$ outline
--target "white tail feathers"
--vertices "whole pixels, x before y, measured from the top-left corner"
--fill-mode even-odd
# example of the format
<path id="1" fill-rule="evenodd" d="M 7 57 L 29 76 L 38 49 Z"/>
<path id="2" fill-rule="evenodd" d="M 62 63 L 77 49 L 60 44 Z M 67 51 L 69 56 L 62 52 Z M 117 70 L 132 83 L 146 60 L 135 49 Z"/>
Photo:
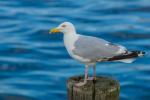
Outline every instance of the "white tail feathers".
<path id="1" fill-rule="evenodd" d="M 124 63 L 131 63 L 136 60 L 134 59 L 136 58 L 130 58 L 132 59 L 127 59 L 117 60 Z"/>

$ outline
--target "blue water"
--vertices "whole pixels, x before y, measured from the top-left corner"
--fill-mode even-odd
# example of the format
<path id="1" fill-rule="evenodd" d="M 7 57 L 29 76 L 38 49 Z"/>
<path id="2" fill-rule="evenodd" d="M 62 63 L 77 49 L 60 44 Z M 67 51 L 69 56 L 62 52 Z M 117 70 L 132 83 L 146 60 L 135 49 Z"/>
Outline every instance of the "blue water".
<path id="1" fill-rule="evenodd" d="M 99 63 L 97 66 L 97 74 L 99 75 L 112 77 L 120 81 L 121 88 L 120 95 L 120 100 L 150 100 L 150 50 L 150 0 L 1 0 L 0 3 L 0 100 L 67 100 L 66 83 L 67 79 L 72 76 L 76 75 L 80 75 L 84 73 L 84 65 L 79 63 L 71 58 L 66 51 L 63 44 L 62 39 L 62 34 L 52 35 L 48 34 L 50 28 L 55 27 L 61 23 L 61 22 L 68 21 L 72 22 L 76 27 L 78 32 L 84 34 L 103 38 L 109 41 L 121 44 L 125 46 L 130 50 L 141 50 L 146 52 L 146 56 L 138 59 L 132 64 L 126 64 L 117 62 L 115 63 Z M 90 69 L 90 75 L 92 72 Z"/>

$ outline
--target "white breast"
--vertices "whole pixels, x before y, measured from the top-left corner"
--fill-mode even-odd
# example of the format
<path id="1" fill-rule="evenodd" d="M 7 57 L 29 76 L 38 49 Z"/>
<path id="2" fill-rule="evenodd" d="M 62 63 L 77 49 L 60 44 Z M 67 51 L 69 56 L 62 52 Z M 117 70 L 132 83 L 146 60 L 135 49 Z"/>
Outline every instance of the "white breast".
<path id="1" fill-rule="evenodd" d="M 86 59 L 74 54 L 73 51 L 73 49 L 75 49 L 74 45 L 77 40 L 78 40 L 79 36 L 78 34 L 64 34 L 64 44 L 70 56 L 75 59 L 79 61 L 85 63 L 87 63 L 91 60 L 87 59 Z"/>
<path id="2" fill-rule="evenodd" d="M 69 34 L 64 34 L 64 44 L 67 50 L 71 57 L 73 54 L 72 50 L 75 48 L 74 45 L 74 44 L 78 38 L 78 35 L 77 34 L 73 34 L 67 33 Z"/>

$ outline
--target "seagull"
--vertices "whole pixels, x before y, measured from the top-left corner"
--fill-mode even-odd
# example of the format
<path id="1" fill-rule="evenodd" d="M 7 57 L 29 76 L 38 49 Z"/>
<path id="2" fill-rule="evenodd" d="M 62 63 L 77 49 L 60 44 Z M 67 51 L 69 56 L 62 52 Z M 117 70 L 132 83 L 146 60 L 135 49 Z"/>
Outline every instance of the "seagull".
<path id="1" fill-rule="evenodd" d="M 131 63 L 138 57 L 144 56 L 145 52 L 139 51 L 128 51 L 124 46 L 117 44 L 109 42 L 101 38 L 93 37 L 94 36 L 89 36 L 78 34 L 77 33 L 74 25 L 70 22 L 62 22 L 58 27 L 51 29 L 49 33 L 51 34 L 58 33 L 63 33 L 63 39 L 65 47 L 70 56 L 76 60 L 84 64 L 85 64 L 85 73 L 84 80 L 85 81 L 74 84 L 77 86 L 82 86 L 86 84 L 88 80 L 96 80 L 96 64 L 97 62 L 112 61 L 118 61 L 126 63 Z M 89 66 L 93 66 L 93 77 L 88 77 L 88 70 Z"/>

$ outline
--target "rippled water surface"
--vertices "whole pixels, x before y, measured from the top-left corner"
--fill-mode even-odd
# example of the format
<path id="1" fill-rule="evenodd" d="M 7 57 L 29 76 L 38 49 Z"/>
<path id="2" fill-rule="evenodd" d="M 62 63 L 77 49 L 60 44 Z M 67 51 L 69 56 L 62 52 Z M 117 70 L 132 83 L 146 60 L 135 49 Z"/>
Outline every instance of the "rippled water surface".
<path id="1" fill-rule="evenodd" d="M 64 47 L 62 40 L 62 34 L 53 35 L 49 35 L 48 32 L 50 28 L 55 27 L 62 22 L 66 21 L 70 21 L 76 26 L 78 33 L 99 37 L 103 38 L 109 41 L 121 44 L 125 46 L 131 50 L 142 50 L 146 52 L 146 56 L 142 58 L 137 59 L 134 63 L 130 64 L 118 63 L 120 62 L 112 63 L 99 63 L 97 66 L 97 74 L 112 77 L 120 81 L 121 88 L 120 99 L 123 100 L 150 100 L 150 57 L 149 53 L 150 47 L 150 0 L 1 0 L 0 3 L 0 68 L 0 100 L 67 100 L 66 85 L 66 80 L 70 77 L 76 75 L 83 74 L 84 70 L 83 64 L 77 63 L 79 62 L 73 60 L 67 53 Z"/>

